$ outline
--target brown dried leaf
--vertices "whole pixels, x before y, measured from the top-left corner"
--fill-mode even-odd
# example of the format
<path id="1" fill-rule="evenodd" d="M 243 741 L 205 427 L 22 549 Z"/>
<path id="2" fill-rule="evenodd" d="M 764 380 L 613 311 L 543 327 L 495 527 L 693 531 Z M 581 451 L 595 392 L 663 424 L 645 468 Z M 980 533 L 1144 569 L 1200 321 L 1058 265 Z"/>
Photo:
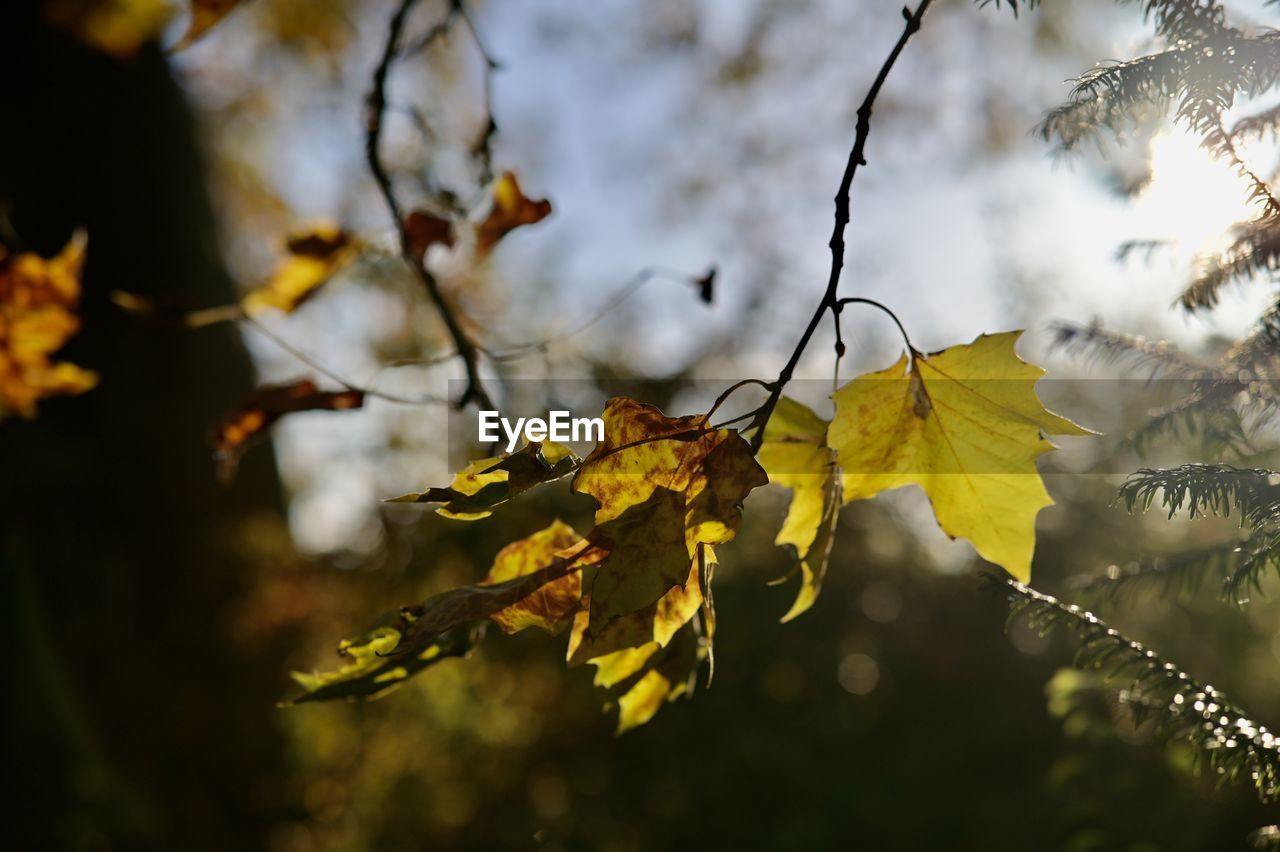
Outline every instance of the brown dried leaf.
<path id="1" fill-rule="evenodd" d="M 494 185 L 491 209 L 486 218 L 475 226 L 477 257 L 487 256 L 494 246 L 508 233 L 518 227 L 537 223 L 552 213 L 551 203 L 545 199 L 532 200 L 524 196 L 514 173 L 507 171 L 498 178 Z"/>
<path id="2" fill-rule="evenodd" d="M 450 221 L 423 210 L 414 210 L 405 216 L 404 228 L 408 241 L 410 252 L 419 266 L 424 264 L 427 253 L 432 245 L 440 244 L 450 248 L 454 245 L 453 225 Z"/>
<path id="3" fill-rule="evenodd" d="M 322 391 L 311 380 L 302 380 L 291 384 L 261 387 L 241 401 L 237 408 L 214 426 L 212 440 L 221 464 L 224 479 L 232 474 L 240 456 L 251 442 L 265 433 L 274 423 L 287 414 L 311 410 L 325 410 L 338 411 L 360 408 L 364 401 L 364 393 L 358 390 Z"/>

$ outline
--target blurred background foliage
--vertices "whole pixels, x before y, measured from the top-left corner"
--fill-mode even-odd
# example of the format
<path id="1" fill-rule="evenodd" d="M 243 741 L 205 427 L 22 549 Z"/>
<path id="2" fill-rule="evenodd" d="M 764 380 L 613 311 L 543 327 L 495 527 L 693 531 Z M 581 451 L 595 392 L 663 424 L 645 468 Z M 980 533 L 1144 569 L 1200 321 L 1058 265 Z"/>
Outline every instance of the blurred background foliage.
<path id="1" fill-rule="evenodd" d="M 190 308 L 224 303 L 268 274 L 283 234 L 299 221 L 333 218 L 363 233 L 390 233 L 363 163 L 360 106 L 392 6 L 370 0 L 253 0 L 186 52 L 167 57 L 152 44 L 124 63 L 82 48 L 24 2 L 4 12 L 13 47 L 0 62 L 14 87 L 0 157 L 0 189 L 12 227 L 35 248 L 53 252 L 77 224 L 90 232 L 83 333 L 67 351 L 104 376 L 98 391 L 47 404 L 39 420 L 0 425 L 7 646 L 8 749 L 19 783 L 8 833 L 21 848 L 322 850 L 762 848 L 1192 850 L 1237 848 L 1268 815 L 1250 792 L 1195 775 L 1184 752 L 1156 747 L 1087 675 L 1069 671 L 1071 641 L 1004 625 L 1006 605 L 980 590 L 983 565 L 938 532 L 918 494 L 897 495 L 846 509 L 822 599 L 794 624 L 778 625 L 793 591 L 765 586 L 791 567 L 773 543 L 784 495 L 757 495 L 738 539 L 720 553 L 716 680 L 620 739 L 583 669 L 564 669 L 562 638 L 490 636 L 467 660 L 448 660 L 381 701 L 275 709 L 291 669 L 329 668 L 335 637 L 359 633 L 374 614 L 481 577 L 502 545 L 562 517 L 584 529 L 591 509 L 559 492 L 540 493 L 466 525 L 377 499 L 440 481 L 448 467 L 444 411 L 374 403 L 359 413 L 300 415 L 247 457 L 232 486 L 219 487 L 205 441 L 209 425 L 254 383 L 302 375 L 309 368 L 250 330 L 148 327 L 112 308 L 106 295 L 119 288 Z M 641 266 L 721 267 L 718 305 L 703 310 L 692 293 L 653 285 L 584 334 L 498 370 L 504 378 L 643 383 L 645 399 L 683 409 L 706 379 L 772 373 L 816 296 L 831 195 L 862 87 L 900 26 L 897 4 L 820 2 L 527 4 L 490 0 L 472 6 L 478 30 L 503 67 L 494 78 L 495 162 L 554 199 L 558 215 L 479 268 L 445 270 L 450 291 L 487 340 L 521 342 L 571 328 Z M 1113 326 L 1180 337 L 1193 351 L 1214 355 L 1241 325 L 1173 327 L 1163 312 L 1186 269 L 1116 267 L 1109 257 L 1151 168 L 1151 135 L 1055 179 L 1043 145 L 1025 134 L 1070 76 L 1139 36 L 1137 16 L 1102 1 L 1052 4 L 1020 21 L 960 2 L 940 4 L 876 111 L 880 138 L 854 208 L 852 286 L 890 296 L 926 349 L 991 330 L 1104 311 Z M 1045 392 L 1050 406 L 1113 437 L 1072 444 L 1045 465 L 1057 506 L 1041 515 L 1035 585 L 1072 599 L 1074 577 L 1150 553 L 1219 540 L 1232 524 L 1129 516 L 1111 504 L 1119 474 L 1141 463 L 1120 441 L 1147 411 L 1125 384 L 1103 381 Z M 432 310 L 395 263 L 374 254 L 343 275 L 326 297 L 274 327 L 325 364 L 397 392 L 435 389 L 449 369 L 378 366 L 447 350 Z M 1268 600 L 1233 609 L 1205 591 L 1097 602 L 1099 612 L 1274 725 L 1280 721 L 1280 606 Z M 471 149 L 485 124 L 483 59 L 466 38 L 448 39 L 405 65 L 394 83 L 387 158 L 420 199 L 474 198 L 485 176 Z M 855 339 L 845 374 L 888 364 L 895 338 L 869 321 Z M 1256 317 L 1257 296 L 1242 294 L 1235 315 Z M 424 1 L 419 33 L 447 8 Z M 1191 444 L 1163 448 L 1174 459 L 1195 458 Z M 1059 357 L 1060 373 L 1099 373 Z M 810 364 L 814 390 L 830 363 Z M 1033 208 L 1037 232 L 1019 229 Z"/>

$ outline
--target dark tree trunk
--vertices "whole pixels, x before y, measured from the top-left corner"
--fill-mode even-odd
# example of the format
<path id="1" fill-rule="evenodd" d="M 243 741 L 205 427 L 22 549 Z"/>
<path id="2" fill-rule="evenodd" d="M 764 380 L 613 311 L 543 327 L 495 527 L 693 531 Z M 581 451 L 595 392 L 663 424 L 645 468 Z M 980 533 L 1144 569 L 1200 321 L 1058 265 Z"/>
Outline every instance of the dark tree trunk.
<path id="1" fill-rule="evenodd" d="M 234 296 L 217 251 L 216 235 L 188 110 L 159 50 L 150 48 L 128 63 L 97 54 L 49 28 L 23 2 L 0 13 L 4 129 L 0 134 L 0 198 L 26 248 L 52 254 L 79 225 L 90 234 L 81 333 L 66 350 L 66 358 L 99 371 L 102 385 L 84 396 L 44 403 L 35 422 L 0 421 L 0 566 L 3 576 L 10 777 L 19 787 L 5 833 L 21 847 L 251 849 L 264 846 L 272 825 L 290 814 L 275 701 L 282 692 L 280 650 L 251 657 L 231 640 L 229 617 L 253 577 L 253 567 L 235 546 L 250 518 L 280 518 L 281 500 L 270 452 L 252 454 L 232 487 L 217 486 L 206 435 L 211 421 L 252 385 L 252 367 L 234 329 L 223 326 L 197 332 L 148 324 L 112 306 L 108 295 L 116 288 L 190 306 L 225 304 Z"/>

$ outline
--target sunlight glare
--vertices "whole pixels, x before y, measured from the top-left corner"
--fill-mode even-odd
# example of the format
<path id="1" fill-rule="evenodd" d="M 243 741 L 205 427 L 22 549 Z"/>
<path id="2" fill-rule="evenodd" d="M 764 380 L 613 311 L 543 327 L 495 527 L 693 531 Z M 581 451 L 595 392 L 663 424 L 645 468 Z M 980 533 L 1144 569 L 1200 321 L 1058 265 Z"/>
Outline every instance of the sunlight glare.
<path id="1" fill-rule="evenodd" d="M 1258 212 L 1248 201 L 1250 185 L 1232 166 L 1201 147 L 1198 138 L 1180 129 L 1158 133 L 1150 144 L 1151 181 L 1134 200 L 1134 210 L 1141 232 L 1156 238 L 1174 240 L 1176 253 L 1191 256 L 1223 248 L 1229 238 L 1228 231 L 1234 223 L 1254 218 Z"/>

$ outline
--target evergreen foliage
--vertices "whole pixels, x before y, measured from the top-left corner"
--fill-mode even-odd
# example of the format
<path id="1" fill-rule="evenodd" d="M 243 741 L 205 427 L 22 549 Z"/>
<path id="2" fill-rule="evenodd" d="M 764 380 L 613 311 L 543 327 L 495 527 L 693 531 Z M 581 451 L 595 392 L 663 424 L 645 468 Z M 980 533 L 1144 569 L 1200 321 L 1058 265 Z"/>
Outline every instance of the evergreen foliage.
<path id="1" fill-rule="evenodd" d="M 1252 99 L 1274 91 L 1280 81 L 1280 30 L 1231 25 L 1224 4 L 1210 0 L 1117 0 L 1123 5 L 1138 6 L 1154 30 L 1153 51 L 1129 60 L 1100 65 L 1080 75 L 1066 101 L 1046 114 L 1037 132 L 1067 151 L 1103 131 L 1118 133 L 1155 113 L 1172 111 L 1173 121 L 1200 137 L 1202 146 L 1234 169 L 1250 184 L 1254 218 L 1235 224 L 1226 249 L 1200 258 L 1176 304 L 1186 312 L 1211 311 L 1228 285 L 1248 283 L 1270 287 L 1274 298 L 1251 332 L 1214 363 L 1201 363 L 1169 345 L 1093 326 L 1060 326 L 1055 329 L 1057 344 L 1156 378 L 1184 380 L 1189 390 L 1180 400 L 1151 416 L 1129 439 L 1139 454 L 1169 439 L 1200 438 L 1204 461 L 1166 469 L 1142 468 L 1121 485 L 1116 500 L 1133 513 L 1160 507 L 1171 518 L 1238 517 L 1241 534 L 1223 541 L 1170 554 L 1148 555 L 1123 568 L 1115 565 L 1076 584 L 1076 590 L 1111 594 L 1152 585 L 1166 593 L 1192 593 L 1214 577 L 1224 598 L 1242 606 L 1280 577 L 1280 481 L 1274 443 L 1280 370 L 1280 203 L 1267 177 L 1252 170 L 1240 155 L 1239 142 L 1280 136 L 1280 105 L 1253 109 Z M 1034 629 L 1068 628 L 1079 640 L 1077 666 L 1103 670 L 1107 683 L 1128 682 L 1118 698 L 1132 709 L 1137 724 L 1148 722 L 1167 739 L 1190 744 L 1199 766 L 1227 781 L 1249 780 L 1264 803 L 1280 799 L 1280 753 L 1277 738 L 1221 693 L 1089 613 L 1015 581 L 1001 582 L 1015 615 L 1024 614 Z M 1280 849 L 1280 827 L 1266 826 L 1250 835 L 1257 849 Z M 1016 13 L 1039 6 L 1039 0 L 994 0 Z M 1229 126 L 1226 113 L 1234 108 L 1251 110 Z M 1122 250 L 1153 249 L 1158 245 L 1133 243 Z M 1248 460 L 1248 468 L 1227 463 Z"/>

